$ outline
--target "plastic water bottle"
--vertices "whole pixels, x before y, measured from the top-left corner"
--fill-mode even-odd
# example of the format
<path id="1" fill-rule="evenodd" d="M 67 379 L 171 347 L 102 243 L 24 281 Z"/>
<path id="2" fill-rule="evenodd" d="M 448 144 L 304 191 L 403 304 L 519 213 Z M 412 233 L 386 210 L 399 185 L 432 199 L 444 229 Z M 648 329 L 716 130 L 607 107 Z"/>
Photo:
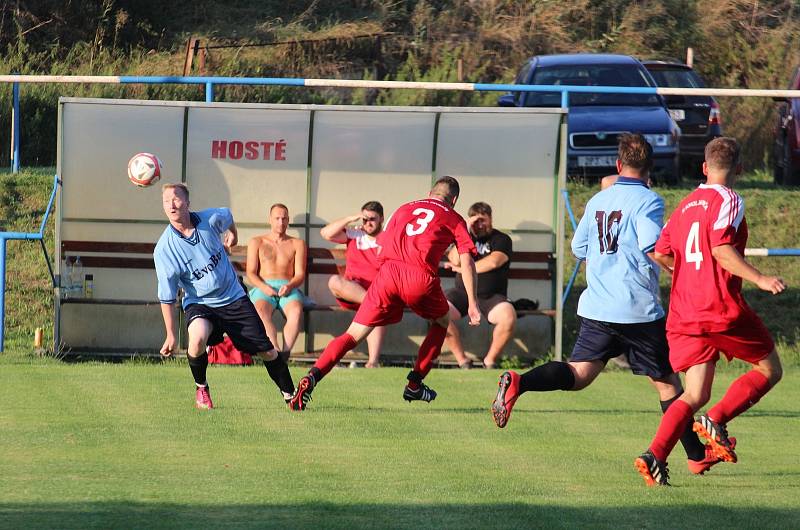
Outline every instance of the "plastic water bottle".
<path id="1" fill-rule="evenodd" d="M 80 298 L 84 297 L 83 278 L 83 265 L 81 261 L 80 256 L 76 256 L 75 261 L 72 267 L 72 272 L 70 280 L 72 290 L 75 297 Z"/>
<path id="2" fill-rule="evenodd" d="M 65 300 L 71 297 L 72 284 L 73 270 L 73 262 L 68 256 L 65 260 L 65 265 L 61 275 L 61 282 L 62 296 Z"/>

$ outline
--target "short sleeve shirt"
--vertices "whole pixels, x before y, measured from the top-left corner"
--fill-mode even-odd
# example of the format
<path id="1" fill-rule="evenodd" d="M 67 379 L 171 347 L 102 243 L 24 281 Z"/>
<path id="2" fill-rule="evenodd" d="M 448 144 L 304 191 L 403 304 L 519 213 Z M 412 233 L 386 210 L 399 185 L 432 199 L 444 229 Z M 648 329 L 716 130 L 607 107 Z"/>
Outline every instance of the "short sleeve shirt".
<path id="1" fill-rule="evenodd" d="M 646 254 L 653 251 L 663 223 L 664 205 L 663 199 L 640 180 L 621 176 L 614 185 L 598 193 L 589 200 L 572 241 L 571 247 L 575 256 L 586 261 L 587 288 L 581 295 L 578 306 L 578 315 L 595 320 L 614 323 L 635 323 L 650 322 L 662 318 L 665 314 L 660 302 L 659 281 L 659 268 Z"/>
<path id="2" fill-rule="evenodd" d="M 732 190 L 724 186 L 702 184 L 680 203 L 667 222 L 656 247 L 658 253 L 674 256 L 674 266 L 667 329 L 676 333 L 693 334 L 725 331 L 752 314 L 741 293 L 742 280 L 721 267 L 711 253 L 713 248 L 722 245 L 733 245 L 743 256 L 748 236 L 744 200 Z"/>
<path id="3" fill-rule="evenodd" d="M 214 307 L 224 306 L 244 296 L 245 292 L 239 281 L 222 243 L 221 236 L 233 223 L 233 218 L 229 208 L 219 208 L 190 213 L 190 218 L 195 230 L 189 237 L 185 237 L 170 225 L 164 231 L 158 241 L 153 254 L 158 281 L 158 296 L 161 303 L 170 304 L 176 301 L 178 288 L 183 288 L 184 292 L 183 307 L 196 303 Z"/>
<path id="4" fill-rule="evenodd" d="M 495 251 L 499 251 L 508 256 L 508 260 L 501 266 L 489 271 L 477 274 L 477 293 L 479 297 L 485 298 L 498 294 L 506 296 L 508 289 L 508 272 L 510 267 L 512 254 L 512 240 L 508 235 L 493 228 L 489 234 L 483 237 L 472 237 L 477 253 L 475 260 L 479 261 Z M 458 274 L 455 281 L 456 287 L 465 291 L 462 275 Z"/>
<path id="5" fill-rule="evenodd" d="M 346 261 L 345 278 L 352 280 L 361 280 L 369 282 L 373 281 L 379 268 L 378 257 L 378 244 L 376 239 L 367 235 L 362 229 L 354 228 L 346 228 L 346 235 L 347 239 L 346 248 Z"/>
<path id="6" fill-rule="evenodd" d="M 378 243 L 382 247 L 379 256 L 381 262 L 391 260 L 422 268 L 432 275 L 437 275 L 439 264 L 444 253 L 451 244 L 455 243 L 459 253 L 475 254 L 475 248 L 463 218 L 448 205 L 435 197 L 409 202 L 399 207 L 391 216 L 384 230 L 378 237 Z"/>

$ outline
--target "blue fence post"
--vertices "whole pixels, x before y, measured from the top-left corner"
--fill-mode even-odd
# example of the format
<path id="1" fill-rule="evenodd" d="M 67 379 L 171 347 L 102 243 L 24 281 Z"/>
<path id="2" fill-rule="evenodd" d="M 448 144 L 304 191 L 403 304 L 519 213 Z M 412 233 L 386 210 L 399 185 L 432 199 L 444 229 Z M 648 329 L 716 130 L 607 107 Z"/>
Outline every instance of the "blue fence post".
<path id="1" fill-rule="evenodd" d="M 4 328 L 5 306 L 6 274 L 6 238 L 1 236 L 0 237 L 0 315 L 0 352 L 4 352 Z"/>
<path id="2" fill-rule="evenodd" d="M 568 108 L 569 106 L 569 92 L 565 90 L 564 89 L 561 93 L 561 107 L 564 108 Z"/>
<path id="3" fill-rule="evenodd" d="M 205 91 L 206 98 L 206 102 L 213 102 L 214 100 L 214 87 L 213 83 L 209 82 L 207 82 L 205 86 L 206 90 Z"/>
<path id="4" fill-rule="evenodd" d="M 19 97 L 19 82 L 14 82 L 12 86 L 12 98 L 13 102 L 12 115 L 12 136 L 11 171 L 14 173 L 18 173 L 20 164 L 19 161 L 20 132 Z"/>

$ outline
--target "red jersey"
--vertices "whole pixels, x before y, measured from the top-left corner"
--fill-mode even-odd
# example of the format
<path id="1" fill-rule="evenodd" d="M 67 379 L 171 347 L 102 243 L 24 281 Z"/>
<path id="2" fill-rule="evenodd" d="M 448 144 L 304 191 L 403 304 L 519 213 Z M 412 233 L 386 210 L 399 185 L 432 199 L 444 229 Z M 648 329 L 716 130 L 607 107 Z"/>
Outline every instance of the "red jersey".
<path id="1" fill-rule="evenodd" d="M 442 256 L 451 244 L 455 243 L 459 253 L 468 253 L 475 254 L 476 250 L 463 218 L 441 200 L 436 198 L 428 198 L 409 202 L 399 207 L 392 215 L 384 230 L 378 237 L 378 243 L 382 247 L 378 257 L 380 262 L 397 261 L 427 270 L 430 274 L 436 276 Z"/>
<path id="2" fill-rule="evenodd" d="M 667 329 L 672 332 L 693 335 L 725 331 L 746 320 L 754 313 L 746 303 L 741 293 L 742 279 L 726 271 L 713 257 L 711 252 L 714 247 L 732 244 L 743 256 L 748 234 L 744 211 L 744 201 L 738 194 L 725 186 L 701 184 L 697 189 L 684 198 L 665 225 L 656 246 L 656 252 L 674 256 L 674 266 Z"/>
<path id="3" fill-rule="evenodd" d="M 346 233 L 347 241 L 345 254 L 346 258 L 345 278 L 352 280 L 362 280 L 368 282 L 373 282 L 379 268 L 378 257 L 378 245 L 376 239 L 369 236 L 361 229 L 353 229 L 347 228 Z"/>

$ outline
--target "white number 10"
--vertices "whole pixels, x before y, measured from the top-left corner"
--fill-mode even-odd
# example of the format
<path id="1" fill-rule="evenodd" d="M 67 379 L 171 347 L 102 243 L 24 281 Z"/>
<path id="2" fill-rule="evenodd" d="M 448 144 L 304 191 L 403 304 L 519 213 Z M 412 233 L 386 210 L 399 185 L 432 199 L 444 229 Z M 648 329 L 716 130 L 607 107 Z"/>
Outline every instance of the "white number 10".
<path id="1" fill-rule="evenodd" d="M 694 263 L 696 270 L 699 270 L 703 259 L 703 255 L 699 243 L 699 222 L 696 221 L 691 225 L 686 242 L 685 253 L 685 261 L 688 263 Z"/>
<path id="2" fill-rule="evenodd" d="M 413 221 L 417 224 L 416 228 L 411 222 L 406 225 L 406 232 L 408 236 L 414 236 L 423 233 L 434 216 L 434 211 L 424 208 L 417 208 L 411 213 L 418 217 Z"/>

